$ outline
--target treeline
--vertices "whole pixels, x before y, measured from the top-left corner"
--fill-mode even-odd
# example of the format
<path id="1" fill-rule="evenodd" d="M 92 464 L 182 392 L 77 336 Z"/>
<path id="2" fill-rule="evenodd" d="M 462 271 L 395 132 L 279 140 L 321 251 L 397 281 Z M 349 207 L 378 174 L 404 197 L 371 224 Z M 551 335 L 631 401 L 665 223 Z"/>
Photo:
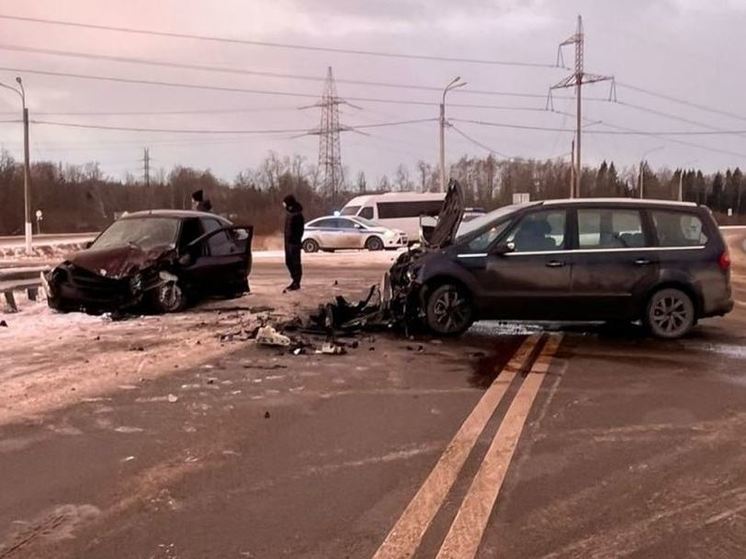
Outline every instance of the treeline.
<path id="1" fill-rule="evenodd" d="M 106 177 L 96 162 L 81 166 L 39 161 L 32 166 L 31 211 L 43 210 L 42 232 L 98 231 L 123 212 L 155 208 L 189 208 L 191 193 L 201 188 L 211 200 L 215 211 L 227 216 L 237 223 L 252 224 L 260 235 L 278 231 L 284 218 L 281 201 L 291 191 L 304 204 L 308 219 L 340 208 L 348 198 L 363 192 L 404 191 L 436 191 L 439 187 L 437 167 L 421 160 L 412 172 L 401 164 L 392 177 L 385 176 L 370 184 L 362 172 L 348 182 L 334 203 L 330 192 L 319 192 L 317 170 L 300 156 L 283 157 L 271 152 L 256 169 L 248 169 L 229 182 L 218 179 L 211 171 L 180 166 L 151 180 L 150 186 L 131 177 L 121 181 Z M 677 199 L 680 185 L 685 200 L 706 204 L 724 217 L 731 209 L 736 219 L 746 216 L 746 182 L 739 168 L 707 175 L 698 170 L 659 170 L 631 168 L 617 169 L 613 163 L 603 162 L 600 166 L 583 168 L 580 192 L 582 197 L 639 197 L 641 184 L 646 198 Z M 571 174 L 569 163 L 557 160 L 514 159 L 507 161 L 489 157 L 464 157 L 451 165 L 451 175 L 459 180 L 465 188 L 468 205 L 489 210 L 512 202 L 514 193 L 528 193 L 533 200 L 569 197 Z M 0 235 L 21 234 L 23 230 L 23 165 L 4 152 L 0 156 Z"/>

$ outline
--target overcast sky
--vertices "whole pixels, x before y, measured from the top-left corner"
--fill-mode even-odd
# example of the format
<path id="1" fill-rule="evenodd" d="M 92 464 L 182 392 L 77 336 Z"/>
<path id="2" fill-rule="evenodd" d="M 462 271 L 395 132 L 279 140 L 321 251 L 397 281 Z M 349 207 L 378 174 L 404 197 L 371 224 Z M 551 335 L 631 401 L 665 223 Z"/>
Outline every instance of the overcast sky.
<path id="1" fill-rule="evenodd" d="M 380 0 L 363 2 L 351 0 L 131 0 L 125 3 L 95 0 L 3 0 L 0 14 L 303 45 L 475 59 L 555 64 L 558 43 L 574 34 L 577 14 L 583 14 L 586 37 L 585 71 L 617 77 L 617 103 L 608 103 L 609 82 L 586 86 L 584 115 L 588 120 L 583 142 L 583 163 L 613 160 L 620 166 L 632 164 L 646 154 L 654 167 L 698 166 L 708 170 L 746 164 L 746 135 L 729 134 L 667 137 L 595 134 L 623 128 L 651 132 L 734 130 L 746 129 L 744 86 L 745 49 L 740 45 L 746 25 L 746 0 L 501 0 Z M 355 125 L 437 117 L 439 92 L 343 83 L 341 79 L 442 87 L 457 75 L 468 81 L 468 88 L 449 94 L 448 116 L 461 131 L 496 152 L 509 156 L 543 158 L 567 155 L 572 135 L 574 116 L 544 111 L 547 89 L 570 73 L 566 69 L 387 58 L 139 35 L 0 19 L 0 67 L 308 94 L 308 98 L 94 81 L 22 72 L 32 118 L 47 121 L 147 128 L 228 130 L 311 129 L 319 125 L 319 109 L 298 110 L 321 94 L 323 82 L 161 67 L 23 52 L 8 47 L 27 47 L 318 77 L 320 81 L 332 65 L 340 97 L 432 102 L 432 106 L 355 100 L 360 109 L 342 107 L 342 122 Z M 95 160 L 113 177 L 142 173 L 142 148 L 149 145 L 155 168 L 181 164 L 212 169 L 219 177 L 231 179 L 243 169 L 257 165 L 270 149 L 284 155 L 298 153 L 316 162 L 319 137 L 291 134 L 255 136 L 88 130 L 37 124 L 32 125 L 32 158 L 77 163 Z M 414 176 L 416 160 L 437 161 L 437 122 L 369 129 L 369 135 L 342 133 L 342 160 L 353 176 L 362 169 L 371 183 L 385 173 L 392 176 L 399 163 L 406 164 Z M 487 151 L 450 130 L 447 136 L 447 158 L 452 161 L 465 154 L 485 155 Z M 0 143 L 20 160 L 22 127 L 14 123 L 0 123 Z M 222 113 L 119 115 L 44 115 L 40 113 L 182 111 L 236 110 Z M 19 100 L 12 92 L 0 89 L 0 120 L 13 120 L 19 113 Z M 734 115 L 727 116 L 641 93 L 620 84 L 636 86 Z M 555 110 L 574 113 L 573 89 L 556 92 Z M 537 98 L 470 93 L 467 89 L 534 94 Z M 541 130 L 486 126 L 465 120 L 553 129 Z M 0 81 L 12 85 L 18 72 L 0 69 Z M 574 59 L 568 46 L 563 59 L 570 66 Z M 456 104 L 487 105 L 492 108 L 460 107 Z M 664 112 L 691 123 L 651 112 Z"/>

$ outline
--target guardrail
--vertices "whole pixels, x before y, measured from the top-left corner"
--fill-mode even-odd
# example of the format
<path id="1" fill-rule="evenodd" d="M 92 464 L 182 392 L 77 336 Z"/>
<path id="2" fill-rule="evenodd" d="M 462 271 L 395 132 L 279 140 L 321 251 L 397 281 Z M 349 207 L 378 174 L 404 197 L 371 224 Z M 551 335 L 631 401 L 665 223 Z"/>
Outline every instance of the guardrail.
<path id="1" fill-rule="evenodd" d="M 10 268 L 0 269 L 0 291 L 3 295 L 7 308 L 11 312 L 18 312 L 18 307 L 15 298 L 14 292 L 26 290 L 29 300 L 33 301 L 37 300 L 39 288 L 41 284 L 41 274 L 49 270 L 49 267 L 14 267 Z"/>

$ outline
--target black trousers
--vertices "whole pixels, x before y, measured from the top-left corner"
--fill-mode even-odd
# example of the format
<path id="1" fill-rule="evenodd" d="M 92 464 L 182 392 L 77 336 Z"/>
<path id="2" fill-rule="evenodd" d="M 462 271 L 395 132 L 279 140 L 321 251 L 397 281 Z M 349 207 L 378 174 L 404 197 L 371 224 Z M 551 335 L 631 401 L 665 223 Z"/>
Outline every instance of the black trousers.
<path id="1" fill-rule="evenodd" d="M 287 243 L 285 246 L 285 262 L 293 283 L 300 284 L 302 276 L 301 251 L 301 244 L 293 244 Z"/>

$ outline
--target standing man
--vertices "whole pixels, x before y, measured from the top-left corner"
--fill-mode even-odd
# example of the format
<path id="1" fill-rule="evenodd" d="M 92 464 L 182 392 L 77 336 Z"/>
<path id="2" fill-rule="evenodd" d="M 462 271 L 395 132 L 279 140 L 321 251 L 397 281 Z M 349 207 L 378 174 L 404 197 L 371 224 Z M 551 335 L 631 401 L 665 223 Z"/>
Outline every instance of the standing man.
<path id="1" fill-rule="evenodd" d="M 301 253 L 301 246 L 305 223 L 301 205 L 292 194 L 285 196 L 283 202 L 286 212 L 284 231 L 285 261 L 292 280 L 291 284 L 284 291 L 292 291 L 299 290 L 302 276 Z"/>
<path id="2" fill-rule="evenodd" d="M 204 196 L 203 190 L 199 190 L 192 193 L 192 209 L 197 211 L 201 211 L 208 212 L 212 210 L 212 205 L 209 199 L 205 199 Z"/>

